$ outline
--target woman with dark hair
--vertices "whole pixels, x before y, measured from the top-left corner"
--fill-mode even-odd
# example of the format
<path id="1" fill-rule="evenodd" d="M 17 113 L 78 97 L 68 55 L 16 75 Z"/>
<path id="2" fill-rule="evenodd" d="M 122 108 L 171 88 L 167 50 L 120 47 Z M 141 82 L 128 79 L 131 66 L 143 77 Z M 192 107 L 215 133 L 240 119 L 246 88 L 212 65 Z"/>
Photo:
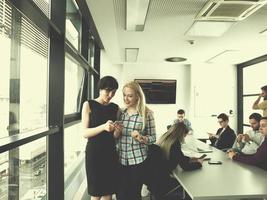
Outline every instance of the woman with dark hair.
<path id="1" fill-rule="evenodd" d="M 184 170 L 192 170 L 201 168 L 203 160 L 202 159 L 192 158 L 188 157 L 184 155 L 181 149 L 181 145 L 184 141 L 184 139 L 188 133 L 189 131 L 185 124 L 181 122 L 175 124 L 170 127 L 166 133 L 161 136 L 157 143 L 160 147 L 163 152 L 163 156 L 164 158 L 167 162 L 167 168 L 169 172 L 169 173 L 179 165 Z"/>
<path id="2" fill-rule="evenodd" d="M 82 112 L 82 122 L 84 127 L 83 136 L 88 140 L 86 148 L 86 168 L 88 188 L 88 192 L 91 196 L 91 200 L 111 200 L 112 196 L 115 192 L 117 188 L 117 184 L 116 183 L 118 162 L 114 137 L 118 136 L 121 131 L 121 125 L 117 122 L 114 121 L 118 119 L 119 113 L 119 106 L 110 102 L 119 86 L 116 79 L 110 76 L 106 76 L 101 78 L 98 84 L 99 92 L 99 96 L 95 99 L 84 102 Z"/>

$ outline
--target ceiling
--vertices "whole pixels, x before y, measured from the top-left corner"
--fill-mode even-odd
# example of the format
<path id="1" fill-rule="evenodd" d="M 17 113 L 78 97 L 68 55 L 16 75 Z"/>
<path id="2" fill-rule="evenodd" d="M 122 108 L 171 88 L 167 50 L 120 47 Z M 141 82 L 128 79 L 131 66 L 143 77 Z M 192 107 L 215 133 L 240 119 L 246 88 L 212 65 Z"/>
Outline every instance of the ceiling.
<path id="1" fill-rule="evenodd" d="M 267 35 L 258 34 L 262 31 L 267 28 L 267 4 L 247 18 L 234 24 L 223 36 L 217 37 L 194 37 L 185 35 L 186 32 L 194 22 L 194 18 L 208 1 L 204 0 L 150 0 L 150 4 L 147 15 L 144 31 L 140 32 L 128 31 L 125 30 L 125 0 L 86 0 L 90 11 L 103 44 L 106 52 L 110 59 L 114 64 L 125 63 L 125 48 L 139 48 L 137 63 L 158 63 L 165 62 L 164 59 L 168 57 L 184 57 L 188 59 L 180 64 L 208 63 L 227 63 L 234 64 L 243 62 L 262 55 L 267 54 Z M 216 60 L 210 60 L 214 57 L 219 58 Z M 194 40 L 193 44 L 187 40 Z"/>

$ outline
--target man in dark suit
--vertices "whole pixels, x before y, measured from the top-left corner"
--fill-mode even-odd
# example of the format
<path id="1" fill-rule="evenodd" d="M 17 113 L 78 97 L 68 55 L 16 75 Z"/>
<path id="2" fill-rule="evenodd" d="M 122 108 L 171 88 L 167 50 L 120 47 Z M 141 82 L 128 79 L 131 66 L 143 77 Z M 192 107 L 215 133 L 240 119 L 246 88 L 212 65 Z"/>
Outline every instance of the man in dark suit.
<path id="1" fill-rule="evenodd" d="M 228 122 L 229 124 L 229 119 L 227 115 L 224 113 L 222 113 L 217 117 L 219 125 L 222 127 L 217 130 L 216 134 L 208 133 L 209 134 L 209 138 L 211 142 L 211 145 L 217 148 L 222 150 L 226 150 L 232 147 L 235 141 L 236 137 L 234 130 L 229 127 Z"/>

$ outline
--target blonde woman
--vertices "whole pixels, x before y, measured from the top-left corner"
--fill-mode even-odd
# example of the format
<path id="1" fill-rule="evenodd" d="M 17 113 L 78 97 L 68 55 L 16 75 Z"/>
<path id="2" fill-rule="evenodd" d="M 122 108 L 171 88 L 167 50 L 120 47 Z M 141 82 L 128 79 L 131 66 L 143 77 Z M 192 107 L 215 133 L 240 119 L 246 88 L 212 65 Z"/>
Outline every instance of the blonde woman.
<path id="1" fill-rule="evenodd" d="M 191 158 L 184 155 L 181 149 L 181 145 L 184 141 L 185 136 L 187 135 L 189 131 L 185 124 L 181 122 L 177 123 L 170 127 L 166 133 L 162 135 L 157 143 L 163 151 L 164 159 L 167 160 L 167 168 L 169 172 L 169 173 L 179 165 L 184 170 L 192 170 L 197 169 L 202 167 L 202 165 L 203 159 Z"/>
<path id="2" fill-rule="evenodd" d="M 117 144 L 117 148 L 119 156 L 119 161 L 121 165 L 120 171 L 121 175 L 120 174 L 121 180 L 120 181 L 119 190 L 117 194 L 117 200 L 141 200 L 141 190 L 143 182 L 144 170 L 144 162 L 147 157 L 148 146 L 156 141 L 155 125 L 152 111 L 146 107 L 144 95 L 142 90 L 138 83 L 134 82 L 130 82 L 123 86 L 123 98 L 126 108 L 122 110 L 122 113 L 120 118 L 123 124 L 123 129 L 121 135 L 118 139 Z"/>

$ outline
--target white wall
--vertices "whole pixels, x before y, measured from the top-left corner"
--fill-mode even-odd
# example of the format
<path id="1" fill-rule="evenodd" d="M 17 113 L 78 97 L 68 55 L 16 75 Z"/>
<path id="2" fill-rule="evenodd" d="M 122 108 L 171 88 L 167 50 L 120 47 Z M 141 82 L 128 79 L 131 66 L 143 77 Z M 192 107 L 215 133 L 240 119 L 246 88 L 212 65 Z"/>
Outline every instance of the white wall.
<path id="1" fill-rule="evenodd" d="M 233 114 L 229 118 L 230 122 L 229 123 L 230 127 L 236 130 L 237 126 L 237 74 L 236 66 L 231 65 L 215 64 L 197 64 L 191 66 L 192 73 L 191 82 L 192 88 L 191 97 L 190 118 L 197 137 L 202 137 L 207 138 L 206 132 L 215 132 L 219 127 L 216 116 L 212 117 L 210 115 L 217 115 L 224 112 L 229 116 L 229 110 L 233 110 Z"/>
<path id="2" fill-rule="evenodd" d="M 157 135 L 158 137 L 166 131 L 166 126 L 171 123 L 176 117 L 176 113 L 179 108 L 185 109 L 187 118 L 191 121 L 195 136 L 198 137 L 206 138 L 207 136 L 206 132 L 215 132 L 218 128 L 217 117 L 211 117 L 212 114 L 217 115 L 222 112 L 229 114 L 229 110 L 233 110 L 234 114 L 230 116 L 230 125 L 235 131 L 237 126 L 237 92 L 236 67 L 231 65 L 211 64 L 199 64 L 190 66 L 186 65 L 163 63 L 129 64 L 119 65 L 111 64 L 104 51 L 102 52 L 101 61 L 101 77 L 107 75 L 111 75 L 117 78 L 120 86 L 113 100 L 123 108 L 122 88 L 125 83 L 136 79 L 177 79 L 177 85 L 176 104 L 148 104 L 148 107 L 154 111 Z"/>
<path id="3" fill-rule="evenodd" d="M 122 86 L 123 86 L 121 82 L 122 72 L 122 64 L 112 64 L 109 59 L 108 56 L 105 51 L 102 50 L 101 53 L 101 59 L 100 63 L 101 67 L 100 68 L 100 72 L 101 78 L 108 75 L 112 76 L 117 79 L 118 83 L 119 83 L 119 87 L 116 94 L 112 100 L 112 101 L 117 103 L 120 102 L 121 102 L 120 96 L 117 94 L 120 94 L 122 90 Z"/>
<path id="4" fill-rule="evenodd" d="M 148 107 L 153 110 L 156 124 L 156 128 L 157 136 L 158 137 L 163 134 L 166 130 L 166 126 L 172 123 L 176 117 L 176 113 L 179 108 L 183 108 L 187 111 L 189 107 L 190 103 L 190 66 L 181 65 L 175 64 L 162 63 L 158 64 L 151 64 L 145 63 L 147 64 L 125 64 L 123 67 L 122 78 L 122 84 L 124 84 L 135 79 L 173 79 L 177 80 L 176 104 L 148 104 Z"/>

